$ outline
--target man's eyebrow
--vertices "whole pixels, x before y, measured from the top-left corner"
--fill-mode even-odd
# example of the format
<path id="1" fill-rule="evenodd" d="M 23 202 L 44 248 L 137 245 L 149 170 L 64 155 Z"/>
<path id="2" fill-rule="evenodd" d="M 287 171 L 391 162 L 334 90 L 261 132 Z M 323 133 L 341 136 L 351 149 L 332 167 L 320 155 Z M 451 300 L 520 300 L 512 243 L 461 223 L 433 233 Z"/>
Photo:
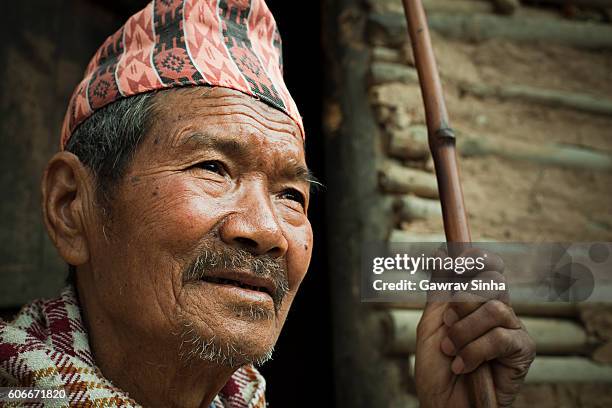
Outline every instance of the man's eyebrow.
<path id="1" fill-rule="evenodd" d="M 316 192 L 320 190 L 325 188 L 325 186 L 316 176 L 312 173 L 310 169 L 308 169 L 307 181 L 309 182 L 310 186 L 311 192 Z"/>
<path id="2" fill-rule="evenodd" d="M 201 132 L 194 132 L 183 138 L 179 145 L 181 146 L 191 144 L 201 149 L 216 150 L 228 156 L 249 157 L 248 146 L 246 142 L 223 138 Z M 282 170 L 279 171 L 279 175 L 283 178 L 308 184 L 313 191 L 318 190 L 324 186 L 314 175 L 310 169 L 299 163 L 291 160 L 288 165 L 282 166 Z"/>
<path id="3" fill-rule="evenodd" d="M 311 189 L 316 190 L 324 186 L 314 175 L 310 169 L 303 165 L 295 163 L 291 163 L 290 165 L 285 168 L 282 172 L 282 176 L 287 179 L 305 183 L 309 184 Z"/>

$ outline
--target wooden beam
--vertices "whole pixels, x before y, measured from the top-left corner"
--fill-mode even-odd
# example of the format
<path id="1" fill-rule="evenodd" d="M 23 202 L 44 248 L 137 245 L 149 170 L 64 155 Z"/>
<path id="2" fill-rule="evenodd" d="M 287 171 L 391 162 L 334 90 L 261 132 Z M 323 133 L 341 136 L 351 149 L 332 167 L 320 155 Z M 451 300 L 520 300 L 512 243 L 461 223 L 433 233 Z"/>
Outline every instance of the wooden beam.
<path id="1" fill-rule="evenodd" d="M 437 200 L 422 198 L 411 195 L 407 195 L 399 198 L 396 202 L 396 210 L 402 220 L 409 221 L 427 219 L 437 218 L 441 219 L 442 215 L 441 205 L 439 200 Z"/>
<path id="2" fill-rule="evenodd" d="M 526 383 L 556 384 L 563 383 L 612 383 L 612 365 L 598 364 L 585 357 L 581 357 L 537 356 L 531 366 L 525 380 Z M 414 366 L 415 360 L 414 355 L 411 355 L 409 361 L 410 370 L 409 375 L 414 378 Z"/>
<path id="3" fill-rule="evenodd" d="M 422 0 L 424 7 L 428 13 L 442 12 L 451 13 L 491 13 L 495 11 L 495 6 L 490 1 L 478 0 Z M 367 0 L 369 7 L 376 12 L 385 12 L 404 13 L 401 1 L 393 0 Z"/>
<path id="4" fill-rule="evenodd" d="M 433 198 L 438 198 L 438 194 L 437 183 L 435 175 L 424 171 L 403 166 L 395 161 L 387 160 L 379 171 L 379 184 L 384 191 L 390 193 L 401 193 L 405 194 L 412 193 L 420 197 Z"/>
<path id="5" fill-rule="evenodd" d="M 588 354 L 595 346 L 594 341 L 588 337 L 583 327 L 574 321 L 566 319 L 552 318 L 522 317 L 521 319 L 527 330 L 535 341 L 538 355 L 581 354 Z M 388 352 L 392 354 L 410 354 L 416 351 L 416 328 L 423 312 L 416 310 L 395 309 L 388 312 L 388 318 L 383 319 L 383 323 L 387 348 Z"/>
<path id="6" fill-rule="evenodd" d="M 535 144 L 507 139 L 495 139 L 484 137 L 467 137 L 460 141 L 460 153 L 466 157 L 493 155 L 512 160 L 532 162 L 536 164 L 572 168 L 606 171 L 612 171 L 612 154 L 601 152 L 586 148 L 574 146 L 557 144 Z"/>
<path id="7" fill-rule="evenodd" d="M 536 88 L 519 85 L 493 86 L 482 84 L 469 84 L 465 83 L 460 85 L 461 90 L 467 93 L 481 97 L 495 97 L 503 99 L 508 99 L 519 100 L 554 107 L 566 108 L 589 113 L 610 116 L 612 116 L 612 100 L 601 96 L 587 94 Z"/>
<path id="8" fill-rule="evenodd" d="M 522 0 L 526 3 L 537 4 L 546 3 L 551 4 L 555 4 L 561 6 L 569 5 L 573 5 L 581 7 L 590 7 L 606 9 L 608 8 L 612 8 L 612 0 Z"/>
<path id="9" fill-rule="evenodd" d="M 395 229 L 391 233 L 389 239 L 389 243 L 394 244 L 412 243 L 427 242 L 432 242 L 439 243 L 446 242 L 445 234 L 441 233 L 432 233 L 428 234 L 420 233 L 413 233 L 413 232 Z"/>
<path id="10" fill-rule="evenodd" d="M 510 15 L 514 13 L 520 6 L 520 2 L 517 0 L 491 0 L 495 7 L 497 11 L 503 14 Z"/>
<path id="11" fill-rule="evenodd" d="M 473 41 L 483 41 L 496 38 L 529 43 L 537 42 L 558 44 L 568 46 L 591 49 L 605 49 L 612 48 L 612 26 L 608 24 L 576 21 L 559 20 L 550 18 L 520 16 L 510 17 L 485 14 L 431 13 L 429 17 L 429 27 L 447 37 Z M 368 25 L 370 41 L 376 45 L 401 46 L 406 42 L 406 24 L 402 15 L 398 13 L 372 13 L 369 17 Z"/>
<path id="12" fill-rule="evenodd" d="M 496 5 L 491 3 L 491 2 L 479 0 L 423 0 L 423 5 L 427 12 L 428 13 L 437 13 L 441 12 L 448 13 L 491 13 L 495 11 Z M 508 0 L 500 0 L 504 2 Z"/>
<path id="13" fill-rule="evenodd" d="M 532 162 L 541 165 L 557 166 L 562 167 L 606 171 L 612 171 L 612 154 L 582 147 L 558 144 L 538 144 L 519 141 L 508 138 L 492 138 L 485 135 L 473 135 L 457 130 L 457 141 L 460 154 L 466 157 L 476 157 L 492 155 L 512 160 Z M 411 160 L 428 158 L 427 130 L 422 126 L 411 126 L 405 129 L 395 130 L 390 133 L 389 154 L 397 158 Z"/>
<path id="14" fill-rule="evenodd" d="M 373 47 L 372 51 L 372 60 L 374 61 L 392 63 L 401 63 L 402 59 L 402 54 L 398 50 L 391 48 L 381 46 L 379 47 Z"/>
<path id="15" fill-rule="evenodd" d="M 421 125 L 415 125 L 409 127 L 391 131 L 390 133 L 389 148 L 389 154 L 394 157 L 411 160 L 424 159 L 430 157 L 430 152 L 428 143 L 427 128 Z"/>
<path id="16" fill-rule="evenodd" d="M 612 342 L 608 342 L 603 345 L 599 347 L 593 352 L 592 356 L 593 360 L 599 363 L 612 364 Z"/>
<path id="17" fill-rule="evenodd" d="M 598 364 L 587 358 L 583 357 L 550 357 L 542 356 L 536 358 L 532 364 L 526 378 L 526 382 L 531 383 L 549 383 L 553 384 L 566 382 L 581 383 L 612 383 L 612 365 Z"/>
<path id="18" fill-rule="evenodd" d="M 578 319 L 579 315 L 578 308 L 575 303 L 563 302 L 529 303 L 518 303 L 512 302 L 512 307 L 516 314 L 520 316 L 537 317 L 552 317 Z M 418 310 L 422 310 L 426 304 L 424 302 L 388 302 L 377 304 L 378 309 L 395 309 Z"/>
<path id="19" fill-rule="evenodd" d="M 372 84 L 380 84 L 394 82 L 398 82 L 412 84 L 419 84 L 418 74 L 415 68 L 402 64 L 386 62 L 373 62 L 370 68 Z"/>

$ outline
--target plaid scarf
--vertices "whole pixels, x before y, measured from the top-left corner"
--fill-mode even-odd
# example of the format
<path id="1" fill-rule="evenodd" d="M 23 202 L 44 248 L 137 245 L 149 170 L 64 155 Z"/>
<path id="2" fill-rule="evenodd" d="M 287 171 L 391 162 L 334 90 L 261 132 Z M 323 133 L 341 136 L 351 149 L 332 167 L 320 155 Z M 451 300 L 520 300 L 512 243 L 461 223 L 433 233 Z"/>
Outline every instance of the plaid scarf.
<path id="1" fill-rule="evenodd" d="M 72 407 L 139 407 L 138 403 L 129 397 L 128 393 L 118 388 L 105 378 L 95 363 L 81 316 L 77 298 L 73 287 L 69 286 L 62 291 L 60 297 L 50 300 L 38 300 L 24 307 L 11 323 L 0 320 L 0 387 L 65 388 L 68 403 Z M 236 371 L 211 404 L 211 408 L 265 408 L 265 381 L 253 366 L 244 366 Z M 41 403 L 27 406 L 45 406 Z"/>

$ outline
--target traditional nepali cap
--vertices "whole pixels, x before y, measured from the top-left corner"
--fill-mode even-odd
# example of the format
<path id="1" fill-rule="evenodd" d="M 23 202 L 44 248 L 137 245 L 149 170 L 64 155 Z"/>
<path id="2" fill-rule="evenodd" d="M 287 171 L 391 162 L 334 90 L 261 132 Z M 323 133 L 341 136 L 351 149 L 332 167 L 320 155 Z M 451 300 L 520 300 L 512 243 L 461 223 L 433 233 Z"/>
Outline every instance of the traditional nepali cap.
<path id="1" fill-rule="evenodd" d="M 86 70 L 84 79 L 80 82 L 71 98 L 62 128 L 60 148 L 63 149 L 76 127 L 99 109 L 122 98 L 161 89 L 189 86 L 218 86 L 234 89 L 261 100 L 289 115 L 298 126 L 304 139 L 303 124 L 297 108 L 284 83 L 282 72 L 282 58 L 281 39 L 275 21 L 264 0 L 154 0 L 143 9 L 128 19 L 124 26 L 106 40 L 93 57 Z"/>

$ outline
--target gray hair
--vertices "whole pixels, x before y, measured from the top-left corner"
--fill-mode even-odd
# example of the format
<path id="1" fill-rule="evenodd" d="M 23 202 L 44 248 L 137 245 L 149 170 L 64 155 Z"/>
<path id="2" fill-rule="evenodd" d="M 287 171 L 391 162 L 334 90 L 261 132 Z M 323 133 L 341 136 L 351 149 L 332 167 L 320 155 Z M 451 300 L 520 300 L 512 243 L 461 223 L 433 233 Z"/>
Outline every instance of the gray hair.
<path id="1" fill-rule="evenodd" d="M 116 101 L 98 110 L 76 128 L 66 145 L 64 150 L 74 154 L 93 174 L 96 184 L 96 191 L 95 198 L 105 212 L 109 210 L 111 192 L 124 175 L 133 156 L 151 125 L 153 116 L 155 93 L 145 93 Z M 67 283 L 75 284 L 76 268 L 70 264 Z"/>
<path id="2" fill-rule="evenodd" d="M 82 163 L 92 171 L 96 181 L 96 197 L 101 205 L 105 206 L 110 203 L 110 194 L 113 188 L 122 178 L 136 150 L 149 128 L 152 121 L 153 101 L 156 93 L 146 93 L 121 99 L 106 106 L 95 112 L 86 120 L 78 126 L 68 141 L 65 150 L 76 155 Z"/>

